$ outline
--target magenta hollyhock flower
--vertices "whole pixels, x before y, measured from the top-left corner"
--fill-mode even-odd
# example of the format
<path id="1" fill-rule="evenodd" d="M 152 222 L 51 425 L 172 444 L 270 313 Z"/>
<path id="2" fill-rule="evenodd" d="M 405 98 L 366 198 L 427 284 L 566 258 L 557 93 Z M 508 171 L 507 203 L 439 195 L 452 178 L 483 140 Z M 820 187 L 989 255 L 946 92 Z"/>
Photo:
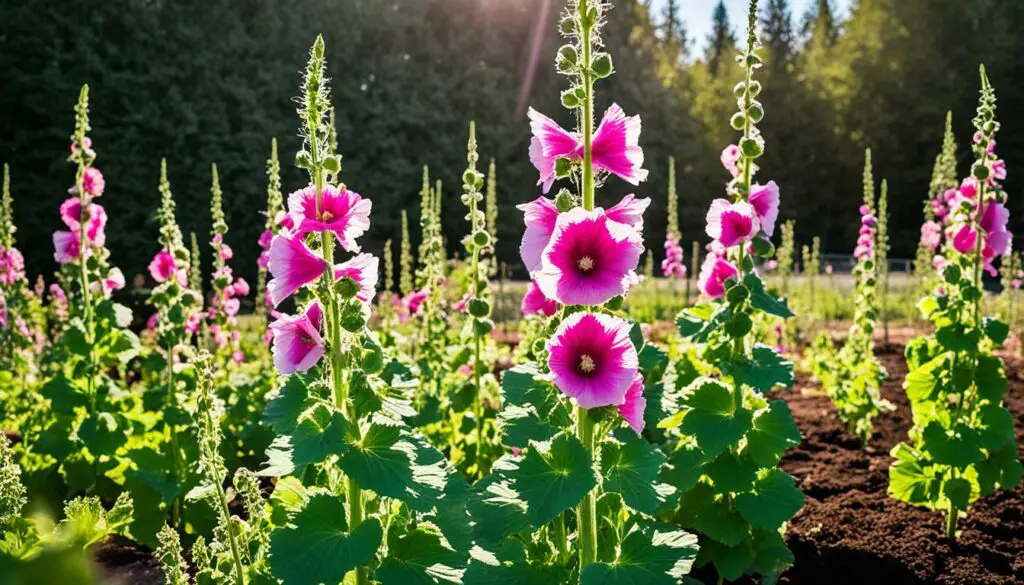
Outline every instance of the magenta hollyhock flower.
<path id="1" fill-rule="evenodd" d="M 243 297 L 247 296 L 250 292 L 250 288 L 248 282 L 240 277 L 234 282 L 233 288 L 235 295 Z"/>
<path id="2" fill-rule="evenodd" d="M 648 171 L 641 168 L 644 161 L 644 155 L 639 143 L 639 137 L 641 133 L 641 116 L 626 116 L 620 106 L 613 104 L 606 111 L 602 120 L 594 134 L 592 142 L 592 160 L 595 168 L 604 170 L 633 185 L 637 185 L 648 178 Z"/>
<path id="3" fill-rule="evenodd" d="M 55 251 L 54 256 L 55 261 L 61 264 L 66 264 L 71 262 L 78 258 L 81 253 L 81 248 L 78 233 L 69 231 L 57 231 L 53 233 L 53 242 Z"/>
<path id="4" fill-rule="evenodd" d="M 525 204 L 518 205 L 517 208 L 524 213 L 524 219 L 526 226 L 521 242 L 520 251 L 522 259 L 528 271 L 532 273 L 540 269 L 543 251 L 549 242 L 559 215 L 557 208 L 552 200 L 545 197 L 539 197 L 533 201 Z"/>
<path id="5" fill-rule="evenodd" d="M 638 373 L 634 378 L 632 383 L 626 393 L 625 398 L 623 403 L 617 407 L 618 411 L 623 418 L 638 435 L 642 433 L 645 427 L 644 414 L 646 407 L 646 400 L 643 396 L 644 384 L 643 377 Z"/>
<path id="6" fill-rule="evenodd" d="M 159 318 L 158 313 L 152 313 L 146 322 L 145 328 L 151 331 L 156 329 L 158 324 Z"/>
<path id="7" fill-rule="evenodd" d="M 592 305 L 603 304 L 615 296 L 625 294 L 638 280 L 635 270 L 643 249 L 643 239 L 637 231 L 629 226 L 609 219 L 602 209 L 588 211 L 581 208 L 576 208 L 559 216 L 550 244 L 544 250 L 541 268 L 534 277 L 544 295 L 565 305 Z"/>
<path id="8" fill-rule="evenodd" d="M 978 190 L 978 184 L 976 179 L 972 177 L 968 177 L 963 180 L 959 189 L 960 195 L 967 199 L 972 200 L 977 196 Z"/>
<path id="9" fill-rule="evenodd" d="M 985 232 L 985 239 L 986 247 L 991 249 L 992 258 L 1006 254 L 1009 250 L 1012 242 L 1012 236 L 1006 228 L 1009 218 L 1009 210 L 1000 202 L 990 202 L 985 208 L 979 221 L 979 225 Z"/>
<path id="10" fill-rule="evenodd" d="M 977 231 L 969 225 L 963 225 L 957 232 L 953 239 L 954 248 L 959 252 L 963 254 L 973 253 L 976 247 L 978 235 Z"/>
<path id="11" fill-rule="evenodd" d="M 336 280 L 346 277 L 352 278 L 360 287 L 355 296 L 359 301 L 368 302 L 373 298 L 378 278 L 379 266 L 379 260 L 371 254 L 362 253 L 341 264 L 335 265 L 334 270 Z"/>
<path id="12" fill-rule="evenodd" d="M 581 407 L 586 408 L 622 405 L 638 371 L 639 365 L 638 354 L 629 336 L 630 326 L 625 320 L 610 315 L 579 312 L 571 315 L 562 322 L 554 334 L 546 343 L 549 354 L 548 363 L 555 386 L 568 396 L 574 398 Z"/>
<path id="13" fill-rule="evenodd" d="M 739 272 L 735 265 L 720 257 L 713 255 L 709 255 L 704 261 L 698 281 L 698 286 L 702 293 L 710 298 L 716 298 L 720 297 L 725 293 L 725 282 L 732 278 L 736 278 Z"/>
<path id="14" fill-rule="evenodd" d="M 149 273 L 157 283 L 162 283 L 168 280 L 177 270 L 176 261 L 167 249 L 161 249 L 154 257 L 148 266 Z"/>
<path id="15" fill-rule="evenodd" d="M 198 332 L 202 317 L 199 313 L 192 313 L 187 317 L 186 322 L 184 327 L 187 333 L 193 334 Z"/>
<path id="16" fill-rule="evenodd" d="M 990 163 L 991 178 L 995 181 L 1004 181 L 1007 176 L 1007 169 L 1005 161 L 1002 159 L 997 159 Z"/>
<path id="17" fill-rule="evenodd" d="M 634 194 L 628 194 L 618 203 L 606 211 L 606 214 L 609 219 L 631 226 L 639 232 L 643 231 L 643 214 L 649 206 L 651 202 L 650 198 L 637 199 Z"/>
<path id="18" fill-rule="evenodd" d="M 452 304 L 452 310 L 456 312 L 463 313 L 468 313 L 468 301 L 472 298 L 471 294 L 467 292 L 457 301 Z"/>
<path id="19" fill-rule="evenodd" d="M 429 295 L 428 290 L 423 290 L 421 291 L 412 291 L 401 300 L 401 304 L 410 315 L 418 314 L 419 310 L 424 302 L 426 301 Z"/>
<path id="20" fill-rule="evenodd" d="M 83 176 L 83 190 L 88 193 L 93 197 L 99 197 L 103 195 L 105 188 L 105 180 L 100 170 L 94 167 L 89 167 L 85 169 Z"/>
<path id="21" fill-rule="evenodd" d="M 758 184 L 751 185 L 751 193 L 749 198 L 749 202 L 756 212 L 763 233 L 770 238 L 773 234 L 779 211 L 780 199 L 779 189 L 775 181 L 769 181 L 766 185 L 762 186 Z"/>
<path id="22" fill-rule="evenodd" d="M 233 251 L 231 247 L 226 244 L 222 244 L 220 247 L 220 256 L 222 260 L 227 261 L 231 260 L 233 257 Z"/>
<path id="23" fill-rule="evenodd" d="M 734 144 L 730 144 L 722 150 L 720 157 L 721 162 L 724 168 L 734 177 L 739 176 L 739 169 L 738 162 L 740 158 L 740 151 L 738 146 Z"/>
<path id="24" fill-rule="evenodd" d="M 308 249 L 300 237 L 287 237 L 283 235 L 277 235 L 271 245 L 269 267 L 272 277 L 267 286 L 267 291 L 272 303 L 275 307 L 302 287 L 314 281 L 322 275 L 329 265 L 323 258 L 315 254 Z"/>
<path id="25" fill-rule="evenodd" d="M 618 104 L 613 104 L 606 112 L 592 139 L 592 160 L 594 168 L 614 174 L 634 185 L 646 180 L 649 171 L 641 168 L 645 159 L 638 142 L 642 124 L 639 116 L 626 116 Z M 566 158 L 576 161 L 584 159 L 584 145 L 579 135 L 565 130 L 550 118 L 530 108 L 529 114 L 533 136 L 530 147 L 530 159 L 539 173 L 538 185 L 542 185 L 543 192 L 548 194 L 555 180 L 555 167 L 557 159 Z"/>
<path id="26" fill-rule="evenodd" d="M 260 253 L 257 259 L 257 263 L 258 267 L 266 269 L 269 264 L 269 251 L 265 251 Z"/>
<path id="27" fill-rule="evenodd" d="M 760 224 L 754 209 L 749 203 L 742 201 L 732 203 L 725 199 L 719 198 L 713 201 L 706 217 L 706 232 L 708 236 L 717 241 L 727 248 L 749 241 L 760 231 Z"/>
<path id="28" fill-rule="evenodd" d="M 358 194 L 343 187 L 326 186 L 321 194 L 321 208 L 318 215 L 315 187 L 310 186 L 290 194 L 288 201 L 289 212 L 296 220 L 300 234 L 329 231 L 334 233 L 344 249 L 352 253 L 359 250 L 356 240 L 369 229 L 372 203 L 369 199 L 364 199 Z"/>
<path id="29" fill-rule="evenodd" d="M 555 301 L 545 296 L 535 281 L 531 281 L 521 303 L 521 312 L 525 315 L 538 314 L 549 317 L 555 314 L 558 307 Z"/>
<path id="30" fill-rule="evenodd" d="M 0 282 L 8 286 L 25 277 L 24 263 L 24 259 L 20 251 L 16 247 L 12 247 L 8 250 L 0 249 Z"/>
<path id="31" fill-rule="evenodd" d="M 260 248 L 264 250 L 268 250 L 272 241 L 274 234 L 271 230 L 265 229 L 261 234 L 258 241 Z"/>

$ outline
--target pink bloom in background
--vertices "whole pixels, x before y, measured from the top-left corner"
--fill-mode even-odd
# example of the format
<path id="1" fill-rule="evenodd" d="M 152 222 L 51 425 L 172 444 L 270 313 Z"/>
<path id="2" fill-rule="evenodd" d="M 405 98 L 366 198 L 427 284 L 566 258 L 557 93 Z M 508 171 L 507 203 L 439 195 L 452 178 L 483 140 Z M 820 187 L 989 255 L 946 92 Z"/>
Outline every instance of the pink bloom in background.
<path id="1" fill-rule="evenodd" d="M 595 169 L 602 170 L 618 176 L 625 181 L 635 185 L 647 179 L 648 171 L 642 168 L 644 157 L 639 141 L 641 130 L 640 116 L 626 116 L 618 104 L 613 104 L 606 112 L 593 137 L 592 144 L 592 159 Z M 544 193 L 549 192 L 555 180 L 556 159 L 565 158 L 575 161 L 583 160 L 584 148 L 580 135 L 565 130 L 550 118 L 530 108 L 529 114 L 533 136 L 530 147 L 530 159 L 541 176 L 537 184 L 541 185 Z"/>
<path id="2" fill-rule="evenodd" d="M 299 237 L 292 238 L 281 235 L 277 235 L 271 244 L 269 269 L 272 277 L 267 286 L 268 295 L 275 307 L 302 287 L 314 281 L 322 275 L 329 265 L 324 259 L 310 251 Z"/>
<path id="3" fill-rule="evenodd" d="M 921 243 L 930 250 L 935 251 L 941 242 L 942 230 L 940 225 L 933 221 L 928 221 L 923 224 L 921 228 Z"/>
<path id="4" fill-rule="evenodd" d="M 739 176 L 739 171 L 738 162 L 740 158 L 740 151 L 738 146 L 734 144 L 729 144 L 722 152 L 720 158 L 723 167 L 734 177 Z"/>
<path id="5" fill-rule="evenodd" d="M 646 400 L 643 396 L 644 384 L 643 377 L 638 373 L 634 378 L 632 383 L 626 393 L 624 402 L 618 406 L 618 411 L 623 418 L 638 435 L 642 433 L 645 427 L 644 414 L 646 407 Z"/>
<path id="6" fill-rule="evenodd" d="M 222 244 L 220 248 L 220 256 L 222 260 L 227 261 L 231 260 L 233 257 L 233 251 L 231 247 L 226 244 Z"/>
<path id="7" fill-rule="evenodd" d="M 235 295 L 243 297 L 248 296 L 250 292 L 250 288 L 246 280 L 240 277 L 234 282 L 233 288 Z"/>
<path id="8" fill-rule="evenodd" d="M 363 199 L 359 194 L 341 187 L 326 186 L 321 194 L 321 209 L 317 215 L 315 187 L 310 186 L 290 194 L 288 201 L 289 213 L 294 216 L 301 234 L 329 231 L 334 233 L 343 248 L 350 252 L 358 251 L 357 238 L 364 234 L 370 225 L 371 200 Z"/>
<path id="9" fill-rule="evenodd" d="M 1020 289 L 1023 281 L 1018 278 L 1016 278 L 1011 281 L 1011 286 L 1015 289 Z"/>
<path id="10" fill-rule="evenodd" d="M 4 294 L 2 290 L 0 290 L 0 329 L 6 329 L 8 325 L 8 320 L 9 318 L 7 305 L 6 300 Z"/>
<path id="11" fill-rule="evenodd" d="M 25 277 L 24 264 L 24 258 L 20 251 L 15 247 L 11 247 L 8 251 L 0 247 L 0 282 L 8 286 Z"/>
<path id="12" fill-rule="evenodd" d="M 275 366 L 282 374 L 289 374 L 299 371 L 307 371 L 319 361 L 323 354 L 325 342 L 320 333 L 321 321 L 321 308 L 319 303 L 313 302 L 301 314 L 294 316 L 283 316 L 269 325 L 273 335 L 273 343 L 272 352 Z"/>
<path id="13" fill-rule="evenodd" d="M 972 177 L 968 177 L 963 180 L 959 189 L 959 193 L 965 198 L 972 200 L 977 196 L 978 188 L 977 180 Z"/>
<path id="14" fill-rule="evenodd" d="M 148 266 L 149 273 L 157 283 L 162 283 L 168 280 L 177 270 L 176 261 L 167 249 L 163 249 L 156 254 Z"/>
<path id="15" fill-rule="evenodd" d="M 561 323 L 554 335 L 546 342 L 549 353 L 548 363 L 554 383 L 563 393 L 575 399 L 582 408 L 591 408 L 622 404 L 638 372 L 639 365 L 638 354 L 629 337 L 630 325 L 622 319 L 608 315 L 579 312 L 571 315 Z"/>
<path id="16" fill-rule="evenodd" d="M 754 209 L 749 203 L 743 201 L 732 203 L 725 199 L 714 199 L 706 216 L 706 233 L 713 239 L 718 241 L 726 248 L 749 241 L 760 229 L 760 225 Z"/>
<path id="17" fill-rule="evenodd" d="M 539 314 L 548 317 L 554 315 L 557 311 L 557 303 L 553 300 L 545 296 L 535 281 L 531 281 L 521 303 L 521 310 L 524 315 Z"/>
<path id="18" fill-rule="evenodd" d="M 191 313 L 186 320 L 185 327 L 186 332 L 193 334 L 198 332 L 201 321 L 201 315 L 198 313 Z"/>
<path id="19" fill-rule="evenodd" d="M 528 271 L 532 273 L 540 269 L 543 252 L 549 241 L 554 230 L 559 214 L 553 201 L 545 197 L 539 197 L 532 202 L 518 205 L 517 208 L 524 213 L 524 219 L 526 226 L 521 242 L 520 251 L 522 259 Z"/>
<path id="20" fill-rule="evenodd" d="M 935 255 L 932 260 L 932 264 L 934 269 L 938 272 L 942 272 L 948 263 L 945 257 L 941 255 Z"/>
<path id="21" fill-rule="evenodd" d="M 240 309 L 240 303 L 239 299 L 235 298 L 228 298 L 223 301 L 223 306 L 226 316 L 231 317 L 237 315 Z"/>
<path id="22" fill-rule="evenodd" d="M 702 293 L 711 299 L 721 297 L 725 291 L 725 284 L 727 280 L 737 277 L 738 271 L 735 265 L 722 258 L 715 255 L 708 255 L 703 264 L 698 281 L 698 286 Z"/>
<path id="23" fill-rule="evenodd" d="M 669 235 L 666 239 L 664 246 L 666 256 L 662 261 L 661 266 L 664 276 L 671 278 L 684 278 L 686 274 L 686 268 L 683 262 L 684 255 L 683 250 L 675 236 Z"/>
<path id="24" fill-rule="evenodd" d="M 651 202 L 650 198 L 637 199 L 634 194 L 628 194 L 617 204 L 607 210 L 605 215 L 611 220 L 631 226 L 639 232 L 643 230 L 643 214 L 649 206 Z"/>
<path id="25" fill-rule="evenodd" d="M 269 264 L 269 252 L 265 251 L 259 254 L 257 261 L 258 267 L 266 269 Z"/>
<path id="26" fill-rule="evenodd" d="M 232 359 L 236 364 L 240 364 L 244 362 L 244 353 L 240 350 L 236 350 L 232 352 Z"/>
<path id="27" fill-rule="evenodd" d="M 468 313 L 468 303 L 471 298 L 471 294 L 466 292 L 459 300 L 452 304 L 452 310 L 462 313 Z"/>
<path id="28" fill-rule="evenodd" d="M 412 291 L 400 300 L 401 305 L 409 315 L 413 315 L 418 314 L 421 307 L 430 294 L 425 290 L 421 291 Z"/>
<path id="29" fill-rule="evenodd" d="M 991 170 L 990 185 L 992 181 L 1004 181 L 1007 176 L 1007 169 L 1005 161 L 1001 159 L 998 159 L 990 163 L 990 172 Z"/>
<path id="30" fill-rule="evenodd" d="M 81 250 L 78 234 L 70 231 L 56 231 L 53 235 L 53 240 L 55 252 L 54 257 L 55 261 L 60 264 L 66 264 L 71 262 L 79 257 Z"/>
<path id="31" fill-rule="evenodd" d="M 777 184 L 773 181 L 768 181 L 770 182 L 763 186 L 757 184 L 751 185 L 751 193 L 749 198 L 749 202 L 756 212 L 763 233 L 770 238 L 773 234 L 779 211 L 780 199 L 780 193 Z"/>
<path id="32" fill-rule="evenodd" d="M 153 312 L 147 320 L 145 326 L 147 330 L 155 330 L 157 327 L 159 319 L 159 315 Z"/>
<path id="33" fill-rule="evenodd" d="M 262 250 L 268 250 L 272 241 L 274 234 L 271 230 L 267 229 L 262 232 L 259 238 L 258 244 Z"/>
<path id="34" fill-rule="evenodd" d="M 973 229 L 970 225 L 963 225 L 957 232 L 953 239 L 954 248 L 959 252 L 963 254 L 973 253 L 976 247 L 978 235 L 977 231 Z"/>
<path id="35" fill-rule="evenodd" d="M 105 180 L 100 170 L 94 167 L 89 167 L 85 169 L 83 176 L 83 190 L 88 193 L 93 197 L 99 197 L 103 195 L 105 188 Z"/>
<path id="36" fill-rule="evenodd" d="M 1009 211 L 1002 203 L 992 202 L 985 207 L 978 225 L 986 232 L 986 244 L 992 249 L 993 257 L 1005 255 L 1009 250 L 1012 239 L 1012 235 L 1006 229 L 1009 218 Z"/>
<path id="37" fill-rule="evenodd" d="M 375 294 L 375 288 L 377 283 L 379 270 L 379 260 L 371 254 L 362 253 L 341 264 L 335 265 L 334 272 L 336 280 L 346 277 L 352 278 L 360 287 L 355 296 L 359 301 L 369 302 Z"/>
<path id="38" fill-rule="evenodd" d="M 643 249 L 643 239 L 636 230 L 626 225 L 610 220 L 602 209 L 588 211 L 581 208 L 575 209 L 560 215 L 549 245 L 544 250 L 541 269 L 535 274 L 535 280 L 545 296 L 566 305 L 590 305 L 603 304 L 617 295 L 625 294 L 638 280 L 635 270 Z"/>

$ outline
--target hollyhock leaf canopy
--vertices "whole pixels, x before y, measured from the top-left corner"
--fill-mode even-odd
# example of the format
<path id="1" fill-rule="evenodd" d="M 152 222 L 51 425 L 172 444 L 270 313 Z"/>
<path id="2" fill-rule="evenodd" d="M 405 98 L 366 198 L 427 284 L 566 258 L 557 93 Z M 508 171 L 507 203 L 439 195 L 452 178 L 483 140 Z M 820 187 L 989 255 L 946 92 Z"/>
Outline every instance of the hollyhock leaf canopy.
<path id="1" fill-rule="evenodd" d="M 565 433 L 561 433 L 547 443 L 533 443 L 514 471 L 509 471 L 509 475 L 513 480 L 513 487 L 527 504 L 528 516 L 532 525 L 540 527 L 549 522 L 562 512 L 574 506 L 597 485 L 591 456 L 576 437 Z"/>

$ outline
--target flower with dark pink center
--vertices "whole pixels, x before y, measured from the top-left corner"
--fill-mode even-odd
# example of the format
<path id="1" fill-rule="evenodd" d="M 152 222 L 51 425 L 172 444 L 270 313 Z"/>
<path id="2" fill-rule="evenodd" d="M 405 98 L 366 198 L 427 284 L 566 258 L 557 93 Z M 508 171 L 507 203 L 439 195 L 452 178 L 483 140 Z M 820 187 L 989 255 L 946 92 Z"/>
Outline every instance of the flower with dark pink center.
<path id="1" fill-rule="evenodd" d="M 546 343 L 549 353 L 548 364 L 556 387 L 584 408 L 622 405 L 638 372 L 639 364 L 638 354 L 629 336 L 630 326 L 625 320 L 610 315 L 579 312 L 571 315 L 562 322 L 554 334 Z"/>
<path id="2" fill-rule="evenodd" d="M 362 235 L 369 229 L 372 204 L 370 200 L 362 198 L 359 194 L 344 188 L 327 185 L 322 191 L 318 209 L 315 187 L 310 186 L 293 193 L 288 198 L 289 213 L 294 217 L 300 234 L 329 231 L 334 233 L 343 248 L 347 251 L 353 252 L 359 249 L 356 239 Z"/>
<path id="3" fill-rule="evenodd" d="M 325 342 L 320 332 L 322 311 L 319 303 L 313 302 L 303 312 L 295 316 L 283 316 L 269 325 L 270 329 L 273 333 L 272 353 L 275 366 L 282 374 L 307 371 L 319 361 L 323 354 Z"/>

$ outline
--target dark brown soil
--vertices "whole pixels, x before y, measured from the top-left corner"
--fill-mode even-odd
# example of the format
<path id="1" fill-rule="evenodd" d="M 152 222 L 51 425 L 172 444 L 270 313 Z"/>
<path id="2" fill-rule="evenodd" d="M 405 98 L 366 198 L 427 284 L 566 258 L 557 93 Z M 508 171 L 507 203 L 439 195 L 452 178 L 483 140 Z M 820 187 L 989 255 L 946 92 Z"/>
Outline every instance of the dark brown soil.
<path id="1" fill-rule="evenodd" d="M 958 541 L 945 537 L 943 515 L 897 501 L 887 496 L 889 449 L 905 438 L 911 425 L 909 405 L 901 386 L 906 369 L 901 346 L 894 345 L 877 352 L 891 376 L 882 389 L 882 395 L 896 405 L 896 411 L 882 415 L 876 422 L 875 433 L 867 450 L 838 423 L 828 397 L 800 391 L 817 389 L 808 379 L 799 380 L 796 392 L 784 395 L 804 436 L 803 442 L 786 456 L 781 466 L 795 477 L 808 499 L 790 525 L 787 540 L 795 556 L 795 564 L 779 582 L 797 585 L 886 583 L 960 585 L 1007 585 L 1024 583 L 1024 486 L 995 494 L 977 502 L 960 523 L 961 534 Z M 1024 437 L 1024 384 L 1021 360 L 1011 359 L 1006 363 L 1011 388 L 1006 401 L 1015 418 L 1018 442 Z"/>
<path id="2" fill-rule="evenodd" d="M 164 575 L 159 562 L 154 555 L 152 550 L 129 540 L 113 537 L 97 545 L 93 551 L 96 561 L 101 568 L 102 573 L 111 583 L 125 585 L 164 585 Z"/>

